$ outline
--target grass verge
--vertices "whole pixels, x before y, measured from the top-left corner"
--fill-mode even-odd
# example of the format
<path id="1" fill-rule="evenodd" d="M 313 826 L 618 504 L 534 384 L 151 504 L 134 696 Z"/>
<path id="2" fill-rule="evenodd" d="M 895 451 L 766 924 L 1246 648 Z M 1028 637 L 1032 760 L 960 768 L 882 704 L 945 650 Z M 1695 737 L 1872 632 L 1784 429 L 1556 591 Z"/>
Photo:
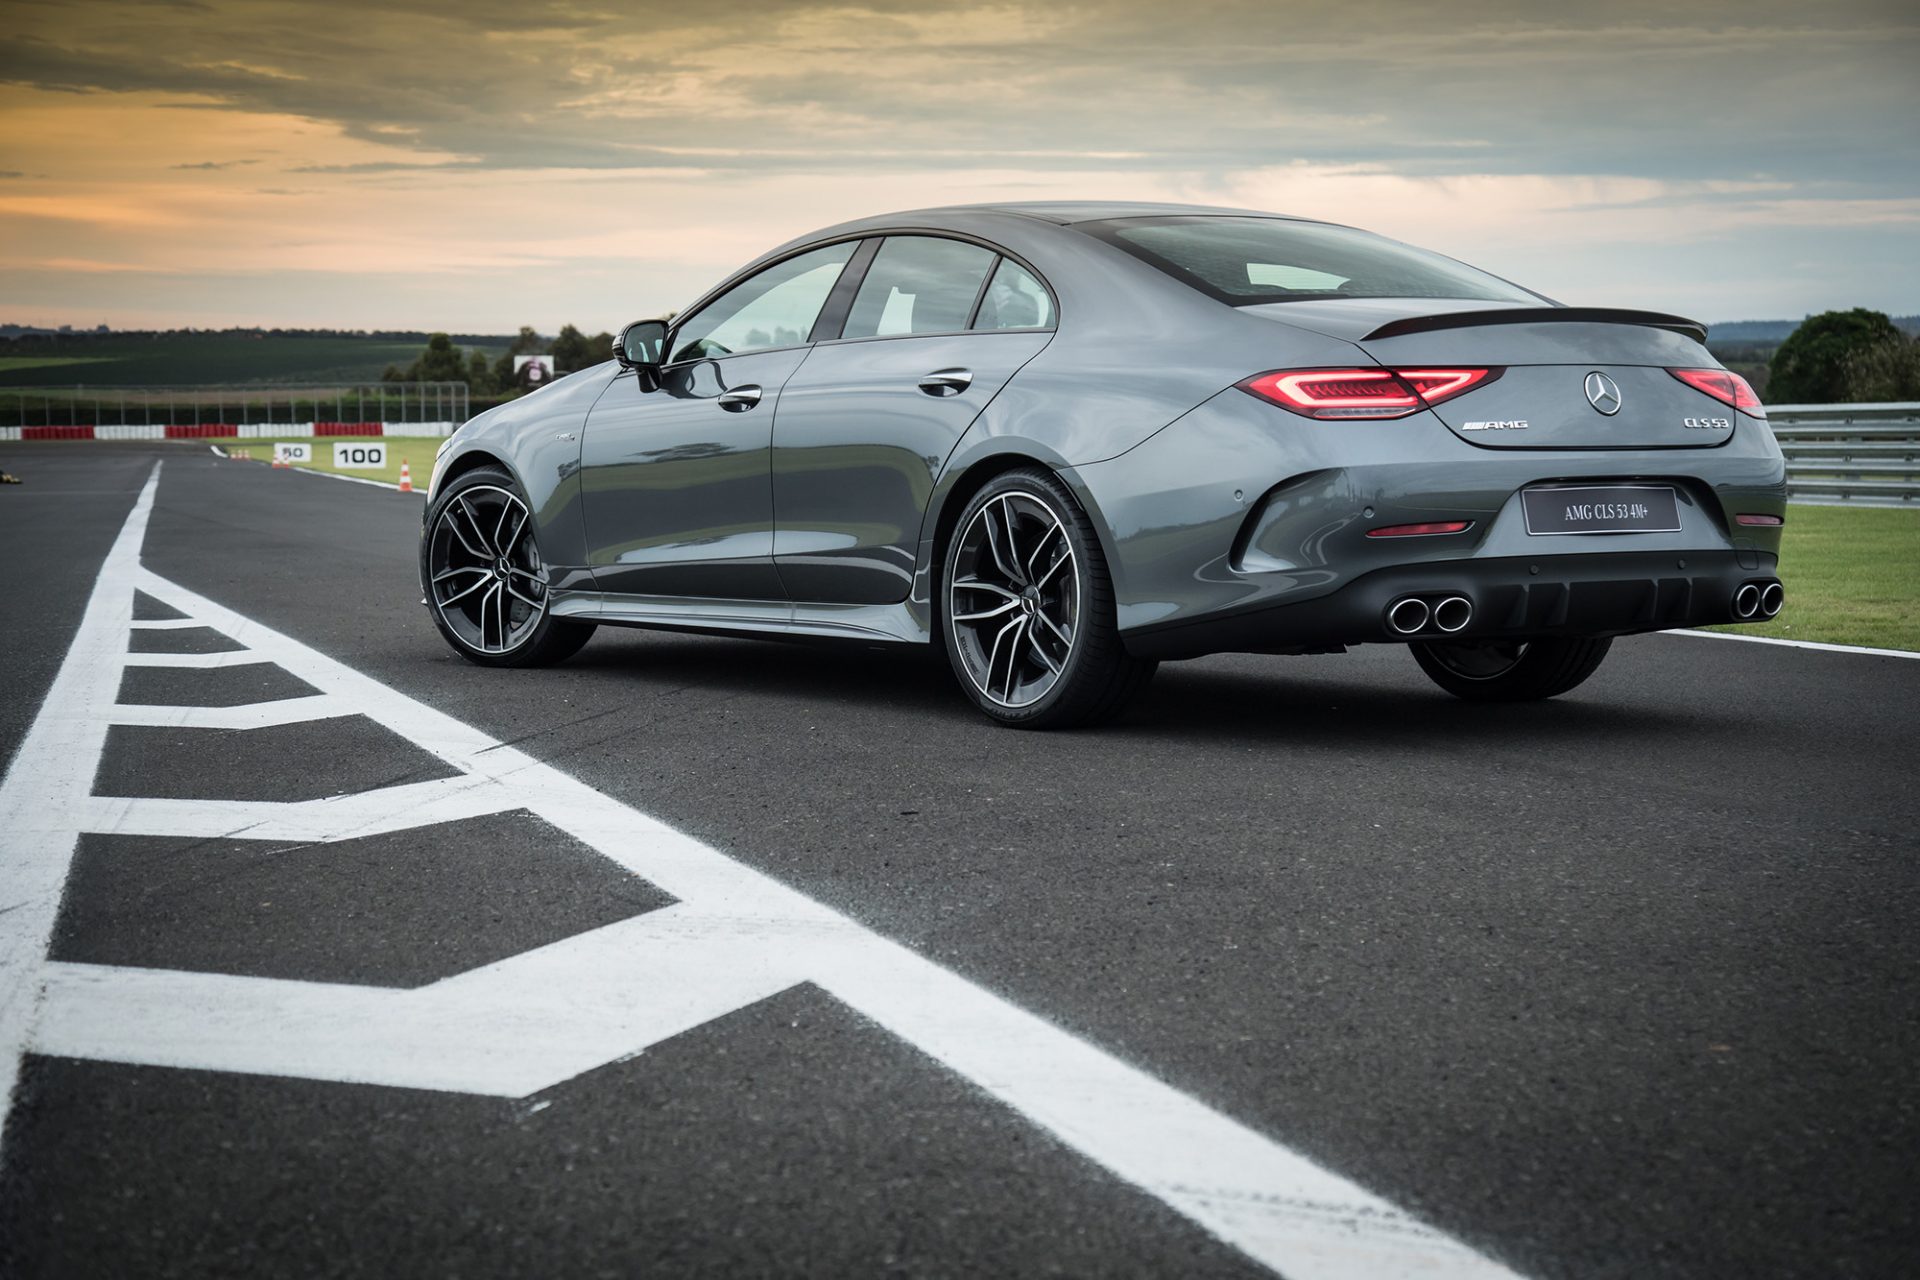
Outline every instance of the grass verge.
<path id="1" fill-rule="evenodd" d="M 1786 604 L 1780 616 L 1768 622 L 1706 629 L 1789 639 L 1920 651 L 1920 510 L 1794 505 L 1789 508 L 1782 546 L 1780 575 L 1786 590 Z"/>
<path id="2" fill-rule="evenodd" d="M 340 468 L 333 465 L 335 438 L 289 439 L 290 443 L 311 443 L 314 462 L 294 465 L 301 468 L 393 483 L 398 483 L 402 461 L 410 464 L 412 482 L 417 490 L 425 490 L 441 438 L 429 437 L 340 438 L 337 442 L 354 444 L 383 443 L 387 446 L 387 465 L 381 468 Z M 230 454 L 271 462 L 276 440 L 208 440 Z"/>

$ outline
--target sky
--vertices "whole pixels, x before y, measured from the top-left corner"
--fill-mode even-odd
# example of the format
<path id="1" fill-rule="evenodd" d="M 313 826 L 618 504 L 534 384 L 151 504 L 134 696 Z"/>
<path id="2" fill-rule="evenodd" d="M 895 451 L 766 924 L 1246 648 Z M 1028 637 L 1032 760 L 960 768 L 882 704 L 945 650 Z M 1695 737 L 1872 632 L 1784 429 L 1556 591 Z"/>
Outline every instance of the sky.
<path id="1" fill-rule="evenodd" d="M 1709 321 L 1795 317 L 1840 306 L 1920 313 L 1920 2 L 1437 3 L 961 2 L 528 3 L 524 0 L 8 0 L 0 54 L 0 322 L 147 327 L 258 325 L 501 332 L 574 323 L 592 333 L 681 306 L 740 263 L 798 234 L 851 217 L 939 204 L 1063 198 L 1142 199 L 1253 207 L 1358 225 L 1459 257 L 1567 302 L 1665 309 Z"/>

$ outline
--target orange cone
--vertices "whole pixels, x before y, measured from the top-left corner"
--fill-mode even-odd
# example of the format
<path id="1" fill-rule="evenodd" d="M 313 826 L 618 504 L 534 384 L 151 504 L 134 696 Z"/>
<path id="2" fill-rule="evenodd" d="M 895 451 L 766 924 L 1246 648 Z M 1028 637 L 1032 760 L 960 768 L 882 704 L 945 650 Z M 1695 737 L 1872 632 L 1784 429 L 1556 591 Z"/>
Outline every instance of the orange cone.
<path id="1" fill-rule="evenodd" d="M 405 493 L 414 492 L 408 462 L 403 458 L 398 487 L 399 491 Z"/>

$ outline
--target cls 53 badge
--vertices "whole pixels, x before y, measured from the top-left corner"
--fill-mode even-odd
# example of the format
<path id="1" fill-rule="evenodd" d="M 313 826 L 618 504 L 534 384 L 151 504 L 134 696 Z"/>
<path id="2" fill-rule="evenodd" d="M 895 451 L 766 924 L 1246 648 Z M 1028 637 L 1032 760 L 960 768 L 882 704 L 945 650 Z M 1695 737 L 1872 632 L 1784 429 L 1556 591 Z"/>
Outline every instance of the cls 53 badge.
<path id="1" fill-rule="evenodd" d="M 1685 417 L 1683 421 L 1683 426 L 1688 429 L 1710 430 L 1721 431 L 1730 430 L 1732 426 L 1731 420 L 1724 417 Z"/>

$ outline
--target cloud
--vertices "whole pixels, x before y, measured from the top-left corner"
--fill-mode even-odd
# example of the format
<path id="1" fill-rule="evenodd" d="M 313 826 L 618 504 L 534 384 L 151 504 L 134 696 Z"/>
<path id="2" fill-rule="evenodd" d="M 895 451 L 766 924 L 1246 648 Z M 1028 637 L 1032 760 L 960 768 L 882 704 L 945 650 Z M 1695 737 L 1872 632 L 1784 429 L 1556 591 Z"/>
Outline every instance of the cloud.
<path id="1" fill-rule="evenodd" d="M 1919 293 L 1920 15 L 1909 0 L 1614 1 L 1605 6 L 1551 7 L 1511 0 L 1213 0 L 1203 5 L 1127 0 L 1091 5 L 1025 0 L 739 0 L 728 5 L 501 0 L 199 0 L 194 10 L 124 0 L 86 4 L 16 6 L 0 57 L 0 113 L 21 198 L 0 202 L 0 239 L 19 262 L 169 264 L 207 282 L 201 314 L 214 318 L 234 280 L 273 279 L 287 321 L 443 324 L 434 310 L 390 317 L 384 306 L 500 308 L 493 322 L 588 320 L 600 327 L 676 304 L 741 260 L 812 227 L 889 208 L 1013 198 L 1114 197 L 1247 204 L 1355 222 L 1466 257 L 1551 292 L 1739 316 L 1742 296 L 1774 313 Z M 94 282 L 131 291 L 137 272 L 94 272 Z M 553 313 L 514 315 L 540 298 Z M 58 270 L 37 279 L 58 297 Z"/>
<path id="2" fill-rule="evenodd" d="M 1868 3 L 1626 4 L 1544 17 L 1537 6 L 1481 1 L 1453 5 L 1235 2 L 1190 7 L 1141 2 L 1081 7 L 1038 3 L 809 3 L 745 0 L 720 12 L 680 5 L 526 7 L 515 0 L 480 0 L 456 13 L 431 2 L 236 0 L 189 24 L 130 0 L 35 10 L 0 56 L 0 80 L 77 93 L 149 91 L 191 96 L 197 109 L 278 113 L 331 124 L 353 139 L 472 168 L 903 168 L 915 154 L 1005 157 L 1039 170 L 1120 153 L 1146 169 L 1257 167 L 1290 162 L 1391 164 L 1406 172 L 1599 172 L 1666 177 L 1740 177 L 1759 167 L 1869 182 L 1895 168 L 1920 169 L 1920 82 L 1910 74 L 1920 48 L 1920 20 L 1909 7 Z"/>

